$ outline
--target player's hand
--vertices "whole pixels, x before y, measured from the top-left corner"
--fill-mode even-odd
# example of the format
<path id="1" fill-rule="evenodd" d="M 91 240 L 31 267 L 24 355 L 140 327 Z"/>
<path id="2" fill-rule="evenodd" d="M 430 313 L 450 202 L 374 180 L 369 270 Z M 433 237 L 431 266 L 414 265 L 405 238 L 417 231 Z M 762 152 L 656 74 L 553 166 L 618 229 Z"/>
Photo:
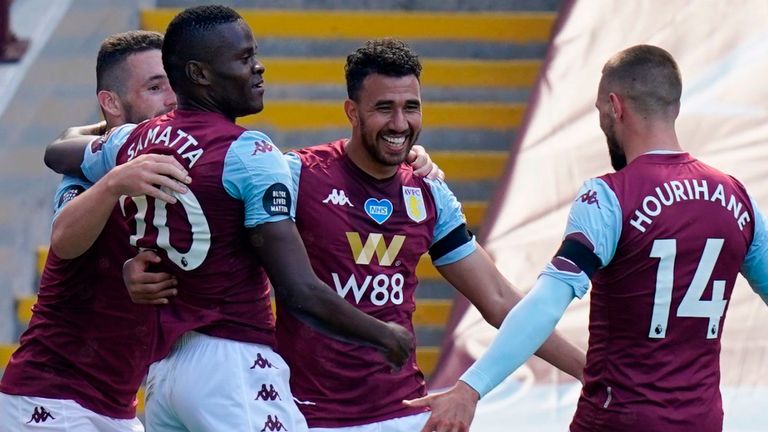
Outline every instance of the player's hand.
<path id="1" fill-rule="evenodd" d="M 438 165 L 433 162 L 423 146 L 418 145 L 414 145 L 410 151 L 406 159 L 409 164 L 411 165 L 414 170 L 414 174 L 432 179 L 444 180 L 445 176 L 444 172 L 440 169 Z"/>
<path id="2" fill-rule="evenodd" d="M 123 280 L 130 296 L 133 302 L 139 304 L 150 304 L 154 305 L 165 304 L 169 302 L 168 298 L 177 294 L 175 287 L 178 283 L 176 278 L 170 274 L 166 273 L 156 273 L 147 271 L 150 265 L 159 263 L 161 259 L 156 253 L 150 250 L 144 250 L 135 257 L 125 262 L 123 266 Z"/>
<path id="3" fill-rule="evenodd" d="M 420 432 L 468 432 L 474 416 L 479 395 L 473 388 L 459 380 L 456 385 L 447 392 L 429 395 L 418 399 L 402 401 L 408 407 L 428 407 L 431 411 L 430 418 Z"/>
<path id="4" fill-rule="evenodd" d="M 172 155 L 145 154 L 112 169 L 106 176 L 108 189 L 117 197 L 124 195 L 133 196 L 147 195 L 172 204 L 178 200 L 168 192 L 171 191 L 183 194 L 188 191 L 186 184 L 192 183 L 187 171 Z"/>
<path id="5" fill-rule="evenodd" d="M 386 338 L 386 345 L 383 354 L 389 363 L 393 370 L 399 370 L 411 356 L 415 348 L 413 335 L 408 330 L 396 323 L 392 322 L 387 322 L 386 324 L 390 331 L 389 337 Z"/>

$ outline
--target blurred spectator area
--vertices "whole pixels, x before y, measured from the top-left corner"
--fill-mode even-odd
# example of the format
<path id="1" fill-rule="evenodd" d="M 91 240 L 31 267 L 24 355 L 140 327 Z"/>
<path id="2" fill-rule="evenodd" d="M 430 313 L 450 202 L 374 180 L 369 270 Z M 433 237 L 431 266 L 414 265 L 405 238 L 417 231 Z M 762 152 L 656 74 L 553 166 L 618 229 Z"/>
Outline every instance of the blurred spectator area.
<path id="1" fill-rule="evenodd" d="M 11 28 L 10 15 L 10 9 L 12 0 L 0 0 L 0 62 L 15 62 L 22 58 L 28 47 L 29 43 L 28 39 L 20 39 L 15 36 Z"/>

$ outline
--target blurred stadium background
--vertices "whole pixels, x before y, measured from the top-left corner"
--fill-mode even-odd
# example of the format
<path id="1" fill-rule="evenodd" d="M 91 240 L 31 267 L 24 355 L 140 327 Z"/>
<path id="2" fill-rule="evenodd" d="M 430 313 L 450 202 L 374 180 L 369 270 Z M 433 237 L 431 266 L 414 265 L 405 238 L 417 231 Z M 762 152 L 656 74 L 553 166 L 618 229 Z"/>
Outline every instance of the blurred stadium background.
<path id="1" fill-rule="evenodd" d="M 234 0 L 217 2 L 237 8 L 252 27 L 266 71 L 267 88 L 264 113 L 239 120 L 242 125 L 266 131 L 283 150 L 325 142 L 349 133 L 341 104 L 346 96 L 342 68 L 346 55 L 368 38 L 390 36 L 405 38 L 421 56 L 423 65 L 424 130 L 420 141 L 446 173 L 449 183 L 462 203 L 469 222 L 509 278 L 520 287 L 527 290 L 559 241 L 569 204 L 582 180 L 611 169 L 593 105 L 601 66 L 613 52 L 636 43 L 653 43 L 670 50 L 682 66 L 685 90 L 680 135 L 682 144 L 706 161 L 741 177 L 763 208 L 768 210 L 767 119 L 768 33 L 763 30 L 768 11 L 765 0 L 642 1 L 584 0 Z M 11 28 L 17 36 L 31 40 L 27 53 L 16 63 L 0 64 L 0 330 L 0 370 L 4 366 L 28 320 L 49 239 L 52 197 L 58 180 L 42 163 L 43 147 L 68 126 L 98 121 L 100 115 L 95 98 L 95 57 L 101 40 L 109 34 L 139 28 L 162 31 L 174 14 L 184 7 L 213 2 L 182 0 L 14 0 L 11 9 Z M 417 314 L 418 361 L 436 387 L 449 385 L 492 338 L 493 333 L 442 279 L 426 258 L 420 264 Z M 766 318 L 765 306 L 742 285 L 733 300 L 726 330 L 723 359 L 726 431 L 768 431 L 768 414 L 760 408 L 768 399 L 767 333 L 759 331 Z M 533 361 L 482 402 L 473 431 L 495 431 L 518 430 L 566 430 L 579 391 L 575 383 L 542 362 Z M 586 301 L 574 305 L 559 328 L 576 342 L 586 346 Z"/>

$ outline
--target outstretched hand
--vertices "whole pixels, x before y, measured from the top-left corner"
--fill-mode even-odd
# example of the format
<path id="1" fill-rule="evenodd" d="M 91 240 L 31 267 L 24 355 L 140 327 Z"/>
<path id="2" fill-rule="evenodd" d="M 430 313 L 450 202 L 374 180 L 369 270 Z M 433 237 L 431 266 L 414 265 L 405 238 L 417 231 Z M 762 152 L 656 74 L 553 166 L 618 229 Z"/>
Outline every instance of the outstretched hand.
<path id="1" fill-rule="evenodd" d="M 156 305 L 169 303 L 168 297 L 174 296 L 178 293 L 175 287 L 178 283 L 176 278 L 170 274 L 150 272 L 148 270 L 151 265 L 159 263 L 161 259 L 156 253 L 150 250 L 144 250 L 135 257 L 125 262 L 123 266 L 123 280 L 130 296 L 133 302 L 139 304 L 149 304 Z"/>
<path id="2" fill-rule="evenodd" d="M 420 432 L 468 432 L 474 416 L 479 395 L 473 388 L 459 380 L 456 385 L 446 392 L 428 395 L 418 399 L 402 401 L 408 407 L 428 407 L 431 411 L 431 416 Z"/>

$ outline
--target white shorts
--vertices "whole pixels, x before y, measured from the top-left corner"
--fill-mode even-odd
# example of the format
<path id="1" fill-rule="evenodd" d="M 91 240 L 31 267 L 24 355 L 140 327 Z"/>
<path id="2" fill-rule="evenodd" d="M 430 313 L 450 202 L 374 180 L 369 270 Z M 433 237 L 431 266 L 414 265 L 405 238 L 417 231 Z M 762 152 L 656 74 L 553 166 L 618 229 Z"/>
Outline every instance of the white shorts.
<path id="1" fill-rule="evenodd" d="M 419 414 L 401 417 L 374 423 L 364 425 L 336 428 L 310 428 L 309 432 L 417 432 L 421 430 L 428 420 L 430 413 L 426 412 Z"/>
<path id="2" fill-rule="evenodd" d="M 73 400 L 56 399 L 11 395 L 0 393 L 0 432 L 15 432 L 44 430 L 49 431 L 108 432 L 144 432 L 144 428 L 138 418 L 128 419 L 116 419 L 98 414 L 83 407 Z"/>
<path id="3" fill-rule="evenodd" d="M 290 371 L 283 359 L 268 346 L 236 341 L 191 332 L 183 335 L 166 358 L 150 365 L 146 388 L 145 421 L 149 432 L 212 432 L 227 431 L 250 432 L 307 432 L 307 426 L 303 416 L 298 409 L 289 388 Z"/>

